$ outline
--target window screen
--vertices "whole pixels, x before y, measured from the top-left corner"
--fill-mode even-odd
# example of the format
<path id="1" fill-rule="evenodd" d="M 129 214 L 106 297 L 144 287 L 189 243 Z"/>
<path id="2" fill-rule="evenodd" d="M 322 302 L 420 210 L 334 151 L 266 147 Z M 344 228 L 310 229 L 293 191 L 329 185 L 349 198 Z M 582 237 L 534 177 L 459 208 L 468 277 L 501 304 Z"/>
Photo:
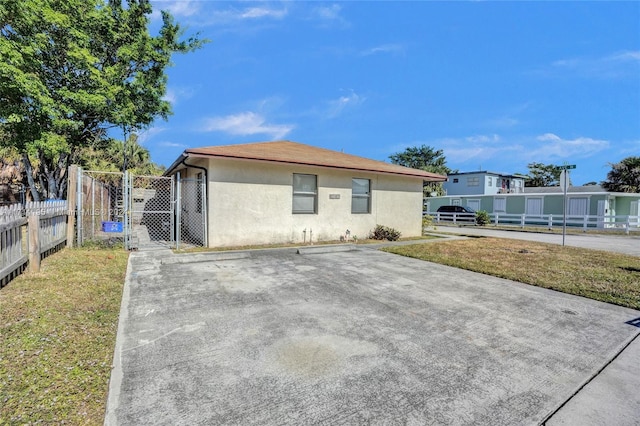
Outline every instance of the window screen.
<path id="1" fill-rule="evenodd" d="M 351 213 L 370 213 L 370 180 L 366 179 L 352 178 L 352 202 Z"/>
<path id="2" fill-rule="evenodd" d="M 317 175 L 299 174 L 293 174 L 293 204 L 292 213 L 306 213 L 310 214 L 317 213 Z"/>

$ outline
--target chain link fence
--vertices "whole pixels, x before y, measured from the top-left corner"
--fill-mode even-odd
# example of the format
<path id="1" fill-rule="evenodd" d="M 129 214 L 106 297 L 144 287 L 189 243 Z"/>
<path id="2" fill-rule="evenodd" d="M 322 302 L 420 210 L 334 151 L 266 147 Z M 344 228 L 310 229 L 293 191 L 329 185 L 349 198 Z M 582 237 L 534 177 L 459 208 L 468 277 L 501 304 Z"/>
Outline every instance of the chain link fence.
<path id="1" fill-rule="evenodd" d="M 123 173 L 115 172 L 91 171 L 82 170 L 79 172 L 77 193 L 78 201 L 77 240 L 80 246 L 89 240 L 120 242 L 124 241 L 124 230 L 123 225 L 125 212 L 124 199 L 124 184 Z"/>
<path id="2" fill-rule="evenodd" d="M 206 185 L 203 179 L 181 179 L 178 181 L 179 195 L 179 221 L 180 225 L 177 240 L 180 247 L 183 248 L 190 246 L 205 246 L 207 233 L 206 218 Z"/>
<path id="3" fill-rule="evenodd" d="M 206 221 L 206 184 L 204 179 L 177 179 L 173 177 L 149 176 L 139 176 L 128 173 L 79 170 L 77 193 L 78 205 L 77 238 L 79 246 L 93 240 L 112 244 L 122 241 L 127 249 L 142 249 L 156 247 L 184 248 L 206 245 L 207 228 Z"/>
<path id="4" fill-rule="evenodd" d="M 174 215 L 173 202 L 175 198 L 174 180 L 170 177 L 148 176 L 142 176 L 130 175 L 130 194 L 129 201 L 131 235 L 129 244 L 131 249 L 137 249 L 155 245 L 174 247 Z"/>

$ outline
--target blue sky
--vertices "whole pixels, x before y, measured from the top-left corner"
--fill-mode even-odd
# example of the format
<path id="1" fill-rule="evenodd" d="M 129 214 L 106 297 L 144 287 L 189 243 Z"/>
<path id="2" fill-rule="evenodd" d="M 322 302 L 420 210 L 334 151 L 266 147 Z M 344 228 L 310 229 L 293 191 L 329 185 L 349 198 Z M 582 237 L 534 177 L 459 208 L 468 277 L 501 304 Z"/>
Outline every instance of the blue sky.
<path id="1" fill-rule="evenodd" d="M 411 146 L 427 145 L 443 150 L 450 168 L 462 171 L 486 170 L 509 173 L 527 173 L 527 163 L 577 164 L 571 178 L 575 184 L 604 180 L 610 164 L 631 155 L 640 155 L 640 2 L 288 2 L 179 1 L 153 1 L 155 10 L 169 10 L 186 29 L 187 35 L 197 32 L 212 41 L 197 52 L 174 57 L 174 66 L 168 70 L 169 82 L 166 98 L 172 102 L 174 115 L 143 132 L 140 138 L 158 164 L 170 165 L 185 148 L 286 139 L 384 161 L 392 154 Z M 154 26 L 158 23 L 160 13 L 154 12 Z"/>

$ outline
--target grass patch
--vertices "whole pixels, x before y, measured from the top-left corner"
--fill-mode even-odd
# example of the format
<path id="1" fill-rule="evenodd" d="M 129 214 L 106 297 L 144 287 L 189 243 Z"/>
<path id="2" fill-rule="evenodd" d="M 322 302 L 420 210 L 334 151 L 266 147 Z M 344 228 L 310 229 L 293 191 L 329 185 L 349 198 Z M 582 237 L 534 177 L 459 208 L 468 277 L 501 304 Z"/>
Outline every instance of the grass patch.
<path id="1" fill-rule="evenodd" d="M 563 234 L 562 226 L 555 226 L 551 229 L 544 226 L 525 226 L 524 228 L 517 225 L 497 225 L 489 224 L 479 227 L 473 224 L 469 225 L 454 224 L 449 222 L 433 223 L 434 228 L 441 225 L 442 229 L 435 232 L 443 233 L 447 233 L 446 227 L 453 227 L 460 228 L 471 227 L 480 229 L 535 233 L 548 234 Z M 566 232 L 567 235 L 610 235 L 632 237 L 637 237 L 638 232 L 633 229 L 629 234 L 622 228 L 599 229 L 595 228 L 588 228 L 585 230 L 580 227 L 567 227 Z"/>
<path id="2" fill-rule="evenodd" d="M 640 261 L 638 257 L 601 251 L 562 246 L 558 245 L 497 238 L 477 238 L 473 239 L 441 242 L 436 244 L 421 244 L 386 247 L 384 251 L 469 270 L 593 299 L 635 309 L 640 309 Z"/>
<path id="3" fill-rule="evenodd" d="M 25 273 L 0 290 L 0 424 L 33 424 L 37 423 L 74 424 L 103 424 L 121 298 L 128 255 L 124 250 L 71 249 L 62 251 L 47 258 L 42 264 L 40 273 Z"/>

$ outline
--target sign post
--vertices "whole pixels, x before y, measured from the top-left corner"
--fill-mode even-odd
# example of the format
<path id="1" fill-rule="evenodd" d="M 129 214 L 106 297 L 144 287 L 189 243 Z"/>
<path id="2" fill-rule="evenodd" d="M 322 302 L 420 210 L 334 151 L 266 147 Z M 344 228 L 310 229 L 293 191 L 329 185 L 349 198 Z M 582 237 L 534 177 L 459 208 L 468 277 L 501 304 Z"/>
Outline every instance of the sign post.
<path id="1" fill-rule="evenodd" d="M 577 165 L 564 165 L 559 167 L 562 171 L 560 176 L 560 180 L 559 184 L 563 190 L 563 226 L 562 241 L 562 245 L 565 246 L 566 228 L 566 220 L 567 202 L 567 198 L 569 170 L 571 169 L 575 169 Z"/>

